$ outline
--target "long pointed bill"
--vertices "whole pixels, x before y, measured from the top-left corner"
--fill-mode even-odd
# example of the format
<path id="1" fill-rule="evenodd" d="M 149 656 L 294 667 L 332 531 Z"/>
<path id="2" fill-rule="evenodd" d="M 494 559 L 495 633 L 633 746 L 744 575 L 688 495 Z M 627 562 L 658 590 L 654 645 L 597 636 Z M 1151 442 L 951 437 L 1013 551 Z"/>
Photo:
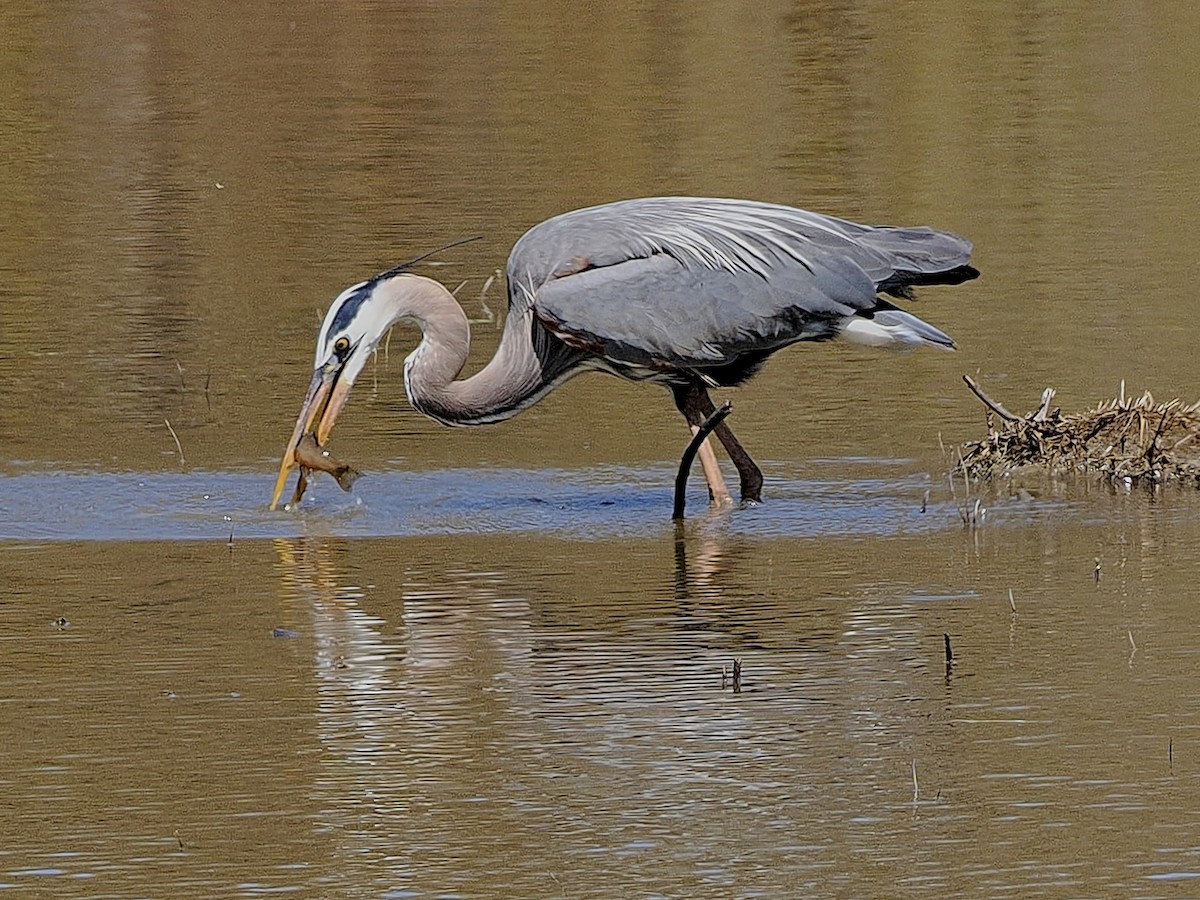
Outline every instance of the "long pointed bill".
<path id="1" fill-rule="evenodd" d="M 348 398 L 351 384 L 338 378 L 342 367 L 327 365 L 316 370 L 309 387 L 292 435 L 284 451 L 270 506 L 271 511 L 276 509 L 291 470 L 297 466 L 296 449 L 305 434 L 315 430 L 315 436 L 318 444 L 323 446 Z"/>

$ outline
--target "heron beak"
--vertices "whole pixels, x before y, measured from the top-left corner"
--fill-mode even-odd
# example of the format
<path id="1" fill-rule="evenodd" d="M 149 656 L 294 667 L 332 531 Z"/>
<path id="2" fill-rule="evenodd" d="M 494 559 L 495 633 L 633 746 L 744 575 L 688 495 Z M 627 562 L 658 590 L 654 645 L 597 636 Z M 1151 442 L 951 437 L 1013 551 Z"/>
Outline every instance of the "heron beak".
<path id="1" fill-rule="evenodd" d="M 338 416 L 345 405 L 349 395 L 351 382 L 338 378 L 344 366 L 335 364 L 331 361 L 315 371 L 291 437 L 285 449 L 269 509 L 276 509 L 290 471 L 298 465 L 295 453 L 297 446 L 306 433 L 314 432 L 318 445 L 324 445 Z"/>

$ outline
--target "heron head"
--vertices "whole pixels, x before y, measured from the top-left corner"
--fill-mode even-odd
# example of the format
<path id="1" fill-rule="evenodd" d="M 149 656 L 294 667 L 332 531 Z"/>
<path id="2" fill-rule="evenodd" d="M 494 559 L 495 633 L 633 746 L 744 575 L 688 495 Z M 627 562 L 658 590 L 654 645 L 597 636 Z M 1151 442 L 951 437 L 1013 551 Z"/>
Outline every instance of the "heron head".
<path id="1" fill-rule="evenodd" d="M 405 315 L 405 303 L 412 277 L 409 270 L 417 263 L 436 253 L 479 239 L 473 236 L 449 244 L 411 259 L 343 291 L 332 303 L 322 324 L 317 340 L 313 376 L 291 438 L 285 450 L 270 507 L 275 510 L 290 470 L 298 465 L 295 451 L 304 435 L 313 433 L 319 446 L 323 446 L 348 399 L 351 388 L 380 341 L 396 321 Z"/>
<path id="2" fill-rule="evenodd" d="M 291 437 L 285 450 L 271 503 L 272 510 L 276 507 L 290 470 L 297 466 L 296 448 L 306 434 L 313 433 L 319 445 L 324 446 L 340 413 L 347 402 L 351 388 L 371 355 L 396 318 L 390 293 L 378 291 L 386 279 L 380 276 L 348 288 L 335 299 L 325 317 L 317 339 L 313 375 Z"/>

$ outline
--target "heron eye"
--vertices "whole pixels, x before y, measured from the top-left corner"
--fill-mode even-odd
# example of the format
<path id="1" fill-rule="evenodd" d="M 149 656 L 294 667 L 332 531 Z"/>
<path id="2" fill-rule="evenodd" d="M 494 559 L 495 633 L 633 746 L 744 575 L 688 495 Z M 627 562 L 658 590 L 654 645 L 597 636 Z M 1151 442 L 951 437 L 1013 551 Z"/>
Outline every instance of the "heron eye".
<path id="1" fill-rule="evenodd" d="M 334 342 L 334 351 L 340 356 L 344 355 L 349 349 L 350 343 L 347 337 L 341 336 Z"/>

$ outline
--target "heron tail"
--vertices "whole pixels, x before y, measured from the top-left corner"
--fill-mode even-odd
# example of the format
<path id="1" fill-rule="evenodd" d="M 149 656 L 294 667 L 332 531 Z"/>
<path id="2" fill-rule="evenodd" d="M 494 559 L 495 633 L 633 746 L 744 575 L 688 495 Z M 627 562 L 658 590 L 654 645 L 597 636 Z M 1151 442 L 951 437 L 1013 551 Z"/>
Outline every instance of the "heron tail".
<path id="1" fill-rule="evenodd" d="M 878 227 L 869 230 L 859 238 L 861 242 L 888 256 L 893 270 L 890 276 L 876 286 L 879 291 L 912 300 L 912 287 L 920 285 L 952 285 L 976 278 L 981 274 L 970 262 L 971 244 L 968 240 L 952 233 L 924 227 Z"/>

